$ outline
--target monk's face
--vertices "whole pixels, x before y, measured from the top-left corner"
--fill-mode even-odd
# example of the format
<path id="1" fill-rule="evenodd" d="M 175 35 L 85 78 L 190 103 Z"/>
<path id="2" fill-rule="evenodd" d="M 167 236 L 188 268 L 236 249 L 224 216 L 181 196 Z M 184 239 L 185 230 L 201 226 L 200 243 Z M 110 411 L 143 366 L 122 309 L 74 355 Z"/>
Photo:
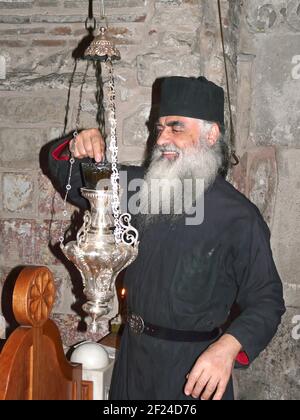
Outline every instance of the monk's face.
<path id="1" fill-rule="evenodd" d="M 157 146 L 162 147 L 162 158 L 170 160 L 176 160 L 179 156 L 180 150 L 191 148 L 197 146 L 201 137 L 201 120 L 187 117 L 177 116 L 168 116 L 166 117 L 161 117 L 156 125 L 157 131 Z"/>

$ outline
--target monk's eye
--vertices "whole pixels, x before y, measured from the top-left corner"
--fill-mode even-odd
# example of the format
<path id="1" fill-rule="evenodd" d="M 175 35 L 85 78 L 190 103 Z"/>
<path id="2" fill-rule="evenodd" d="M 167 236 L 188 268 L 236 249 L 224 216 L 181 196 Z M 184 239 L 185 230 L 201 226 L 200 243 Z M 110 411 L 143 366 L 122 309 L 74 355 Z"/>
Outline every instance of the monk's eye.
<path id="1" fill-rule="evenodd" d="M 184 131 L 184 128 L 181 126 L 174 126 L 173 125 L 172 130 L 174 133 L 179 133 Z"/>

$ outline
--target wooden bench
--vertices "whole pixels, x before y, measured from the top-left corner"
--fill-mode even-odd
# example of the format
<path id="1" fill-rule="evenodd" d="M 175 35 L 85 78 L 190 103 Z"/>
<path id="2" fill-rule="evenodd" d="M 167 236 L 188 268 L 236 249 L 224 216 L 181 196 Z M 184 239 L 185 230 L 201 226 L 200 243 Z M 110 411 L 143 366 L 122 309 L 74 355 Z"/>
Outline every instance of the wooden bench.
<path id="1" fill-rule="evenodd" d="M 91 400 L 93 393 L 93 383 L 82 380 L 82 370 L 81 365 L 69 363 L 65 356 L 59 331 L 55 323 L 49 318 L 55 299 L 55 284 L 51 273 L 46 267 L 27 267 L 22 270 L 16 282 L 13 295 L 13 313 L 20 326 L 13 332 L 7 340 L 0 354 L 0 400 Z"/>

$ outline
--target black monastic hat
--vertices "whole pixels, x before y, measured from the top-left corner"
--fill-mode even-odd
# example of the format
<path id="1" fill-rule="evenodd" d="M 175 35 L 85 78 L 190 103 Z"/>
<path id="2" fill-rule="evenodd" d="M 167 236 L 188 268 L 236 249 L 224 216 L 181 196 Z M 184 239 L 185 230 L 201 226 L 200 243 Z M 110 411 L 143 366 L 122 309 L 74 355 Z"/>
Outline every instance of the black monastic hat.
<path id="1" fill-rule="evenodd" d="M 182 116 L 220 123 L 222 125 L 224 125 L 224 89 L 203 77 L 195 78 L 179 77 L 175 76 L 173 77 L 167 77 L 162 81 L 161 90 L 160 110 L 159 115 L 161 117 L 174 115 L 175 116 Z"/>

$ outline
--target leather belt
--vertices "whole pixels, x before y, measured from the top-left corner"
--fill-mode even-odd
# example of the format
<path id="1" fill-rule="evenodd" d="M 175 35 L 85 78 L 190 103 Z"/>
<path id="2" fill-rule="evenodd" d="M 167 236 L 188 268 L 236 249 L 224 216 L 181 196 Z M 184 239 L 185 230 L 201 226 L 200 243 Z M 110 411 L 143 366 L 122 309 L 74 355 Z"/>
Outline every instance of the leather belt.
<path id="1" fill-rule="evenodd" d="M 218 328 L 214 329 L 213 331 L 207 332 L 190 331 L 170 329 L 165 327 L 158 326 L 145 322 L 141 316 L 133 313 L 128 315 L 127 320 L 130 330 L 134 333 L 138 335 L 145 334 L 157 338 L 171 341 L 186 342 L 191 342 L 210 341 L 216 339 L 220 334 L 220 329 Z"/>

